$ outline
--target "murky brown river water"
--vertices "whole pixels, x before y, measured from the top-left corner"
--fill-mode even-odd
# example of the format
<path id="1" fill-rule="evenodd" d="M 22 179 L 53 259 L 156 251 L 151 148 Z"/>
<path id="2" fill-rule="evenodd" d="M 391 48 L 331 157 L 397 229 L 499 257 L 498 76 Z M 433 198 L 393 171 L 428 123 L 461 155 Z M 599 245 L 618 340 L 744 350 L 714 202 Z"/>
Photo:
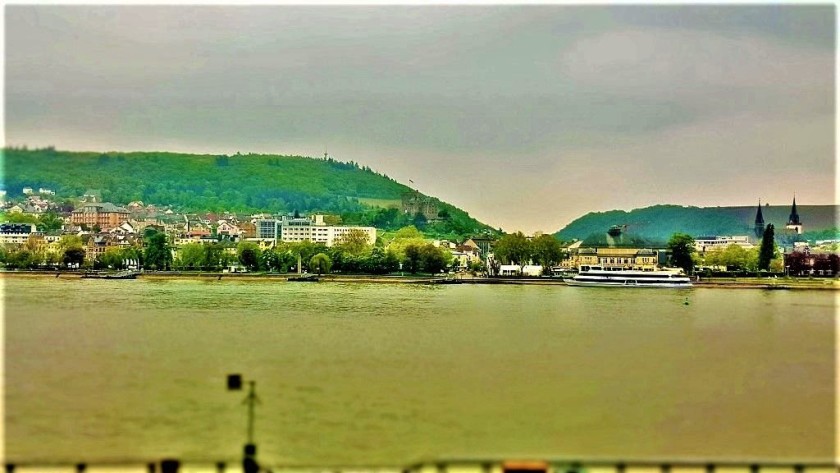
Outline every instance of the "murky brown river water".
<path id="1" fill-rule="evenodd" d="M 540 456 L 831 458 L 834 454 L 835 293 L 819 291 L 605 289 L 552 286 L 445 286 L 173 280 L 106 281 L 8 277 L 3 279 L 5 316 L 6 457 L 11 460 L 91 461 L 172 457 L 210 461 L 239 458 L 246 431 L 244 392 L 226 392 L 225 375 L 237 372 L 257 381 L 256 440 L 263 463 L 404 464 L 423 457 Z"/>

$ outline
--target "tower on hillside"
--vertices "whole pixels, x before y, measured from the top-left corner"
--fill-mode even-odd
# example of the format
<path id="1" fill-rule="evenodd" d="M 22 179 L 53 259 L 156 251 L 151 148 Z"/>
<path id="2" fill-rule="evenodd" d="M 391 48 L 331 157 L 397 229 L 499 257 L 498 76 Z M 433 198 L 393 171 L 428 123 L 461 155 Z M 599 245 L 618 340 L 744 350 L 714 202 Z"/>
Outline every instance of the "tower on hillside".
<path id="1" fill-rule="evenodd" d="M 790 216 L 785 229 L 788 230 L 794 231 L 798 234 L 803 234 L 803 226 L 798 215 L 796 203 L 794 194 L 794 196 Z"/>
<path id="2" fill-rule="evenodd" d="M 765 225 L 762 213 L 760 199 L 759 200 L 756 217 L 755 218 L 754 233 L 757 238 L 762 238 L 765 229 Z"/>

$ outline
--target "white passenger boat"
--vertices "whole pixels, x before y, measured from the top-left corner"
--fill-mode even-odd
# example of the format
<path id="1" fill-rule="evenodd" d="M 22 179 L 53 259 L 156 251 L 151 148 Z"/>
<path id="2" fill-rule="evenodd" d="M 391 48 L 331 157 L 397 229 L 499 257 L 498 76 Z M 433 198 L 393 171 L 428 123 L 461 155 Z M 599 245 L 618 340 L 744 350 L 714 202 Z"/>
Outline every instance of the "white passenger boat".
<path id="1" fill-rule="evenodd" d="M 667 269 L 648 271 L 620 269 L 622 268 L 608 269 L 598 266 L 581 265 L 578 273 L 574 278 L 567 280 L 567 285 L 578 286 L 624 287 L 652 287 L 675 288 L 684 288 L 692 286 L 690 278 L 683 274 L 681 269 Z"/>

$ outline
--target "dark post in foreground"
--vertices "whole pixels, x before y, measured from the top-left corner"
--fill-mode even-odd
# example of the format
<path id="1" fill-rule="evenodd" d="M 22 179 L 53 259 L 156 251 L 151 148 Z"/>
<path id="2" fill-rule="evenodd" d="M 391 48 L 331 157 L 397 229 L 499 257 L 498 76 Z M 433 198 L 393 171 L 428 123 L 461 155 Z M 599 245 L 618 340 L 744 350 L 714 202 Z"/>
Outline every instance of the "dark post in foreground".
<path id="1" fill-rule="evenodd" d="M 254 424 L 255 404 L 259 402 L 255 392 L 255 381 L 249 381 L 249 392 L 243 403 L 248 403 L 247 442 L 243 449 L 243 459 L 242 463 L 244 473 L 259 473 L 259 465 L 256 460 L 257 447 L 254 441 Z M 242 390 L 242 376 L 239 374 L 230 374 L 227 379 L 227 384 L 228 390 Z"/>

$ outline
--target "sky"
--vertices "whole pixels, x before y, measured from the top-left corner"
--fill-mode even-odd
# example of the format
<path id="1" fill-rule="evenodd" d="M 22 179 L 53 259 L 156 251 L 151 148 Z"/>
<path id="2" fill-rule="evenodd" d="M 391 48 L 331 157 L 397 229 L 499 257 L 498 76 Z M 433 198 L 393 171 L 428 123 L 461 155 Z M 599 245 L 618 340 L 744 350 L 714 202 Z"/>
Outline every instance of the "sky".
<path id="1" fill-rule="evenodd" d="M 831 5 L 708 5 L 353 5 L 163 6 L 7 5 L 5 12 L 5 137 L 7 145 L 49 146 L 67 150 L 122 151 L 147 150 L 226 154 L 255 152 L 320 157 L 326 149 L 336 160 L 355 161 L 466 210 L 481 221 L 509 232 L 554 232 L 588 212 L 672 204 L 698 206 L 789 205 L 795 193 L 798 205 L 837 204 L 835 141 L 835 7 Z"/>

